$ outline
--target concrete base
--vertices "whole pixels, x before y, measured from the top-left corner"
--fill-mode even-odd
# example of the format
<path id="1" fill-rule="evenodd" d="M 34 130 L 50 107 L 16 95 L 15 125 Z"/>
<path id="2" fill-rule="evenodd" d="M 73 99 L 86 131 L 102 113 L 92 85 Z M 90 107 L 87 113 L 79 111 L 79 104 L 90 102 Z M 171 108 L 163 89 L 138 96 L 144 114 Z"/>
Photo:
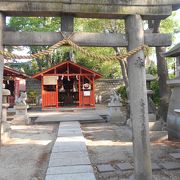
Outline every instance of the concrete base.
<path id="1" fill-rule="evenodd" d="M 2 143 L 4 143 L 8 141 L 10 136 L 10 129 L 11 131 L 10 125 L 6 122 L 3 121 L 1 125 L 1 139 Z"/>
<path id="2" fill-rule="evenodd" d="M 28 115 L 14 115 L 14 120 L 17 121 L 22 121 L 20 122 L 24 121 L 24 123 L 28 125 L 31 124 L 31 120 Z"/>
<path id="3" fill-rule="evenodd" d="M 149 122 L 149 130 L 152 131 L 161 131 L 162 130 L 162 126 L 161 121 L 158 121 L 154 122 Z"/>
<path id="4" fill-rule="evenodd" d="M 72 173 L 70 174 L 53 175 L 47 175 L 45 179 L 46 180 L 96 180 L 95 175 L 94 177 L 94 173 Z"/>
<path id="5" fill-rule="evenodd" d="M 31 124 L 31 120 L 28 115 L 27 112 L 27 108 L 28 106 L 27 105 L 23 105 L 19 104 L 20 105 L 16 105 L 14 106 L 15 112 L 14 120 L 17 121 L 25 121 L 25 124 Z"/>
<path id="6" fill-rule="evenodd" d="M 149 122 L 155 122 L 156 120 L 156 115 L 152 113 L 150 113 L 148 114 L 149 120 Z"/>
<path id="7" fill-rule="evenodd" d="M 168 140 L 168 132 L 166 131 L 150 131 L 150 141 L 152 142 L 157 141 L 161 141 Z"/>
<path id="8" fill-rule="evenodd" d="M 92 122 L 104 121 L 104 120 L 100 115 L 91 113 L 91 114 L 87 112 L 86 113 L 82 112 L 77 113 L 73 112 L 75 113 L 59 113 L 55 114 L 47 113 L 49 114 L 45 113 L 43 114 L 36 119 L 35 122 L 40 123 L 58 122 L 67 122 L 71 121 Z"/>
<path id="9" fill-rule="evenodd" d="M 123 118 L 123 116 L 122 112 L 120 108 L 120 106 L 112 106 L 108 105 L 108 111 L 109 119 L 107 120 L 112 121 L 123 123 L 125 123 L 125 118 Z"/>
<path id="10" fill-rule="evenodd" d="M 180 139 L 180 117 L 175 116 L 171 115 L 170 117 L 170 114 L 167 118 L 167 122 L 168 138 L 169 140 L 174 139 Z"/>

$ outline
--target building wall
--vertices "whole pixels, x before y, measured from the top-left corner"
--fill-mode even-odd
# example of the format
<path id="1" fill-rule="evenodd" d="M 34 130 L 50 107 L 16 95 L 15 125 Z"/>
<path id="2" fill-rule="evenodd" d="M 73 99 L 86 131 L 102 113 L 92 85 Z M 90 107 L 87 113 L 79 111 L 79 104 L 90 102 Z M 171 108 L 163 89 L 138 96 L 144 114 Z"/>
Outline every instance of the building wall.
<path id="1" fill-rule="evenodd" d="M 97 102 L 98 104 L 97 99 L 101 99 L 101 103 L 107 103 L 109 102 L 111 90 L 114 89 L 114 90 L 118 89 L 120 85 L 123 85 L 123 80 L 121 79 L 100 79 L 95 81 L 95 92 L 96 104 Z"/>
<path id="2" fill-rule="evenodd" d="M 39 102 L 41 94 L 41 81 L 34 79 L 27 79 L 26 82 L 26 88 L 28 97 L 27 102 L 30 103 L 37 103 L 37 101 Z M 33 95 L 34 92 L 34 97 Z"/>

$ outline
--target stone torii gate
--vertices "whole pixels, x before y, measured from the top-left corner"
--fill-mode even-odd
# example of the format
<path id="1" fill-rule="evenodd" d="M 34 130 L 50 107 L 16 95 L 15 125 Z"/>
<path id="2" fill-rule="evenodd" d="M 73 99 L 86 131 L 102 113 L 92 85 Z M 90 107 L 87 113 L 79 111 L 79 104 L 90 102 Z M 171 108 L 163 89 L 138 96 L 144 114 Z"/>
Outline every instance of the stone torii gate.
<path id="1" fill-rule="evenodd" d="M 82 32 L 74 33 L 70 39 L 80 46 L 116 47 L 126 47 L 129 51 L 143 44 L 156 47 L 159 46 L 167 46 L 171 45 L 171 38 L 170 34 L 144 33 L 142 21 L 147 20 L 163 19 L 171 15 L 172 10 L 177 10 L 180 6 L 179 0 L 170 1 L 168 0 L 159 1 L 155 0 L 145 0 L 143 1 L 139 0 L 133 1 L 135 0 L 104 0 L 100 1 L 94 0 L 86 0 L 82 1 L 78 0 L 0 0 L 0 50 L 2 50 L 4 45 L 14 45 L 18 46 L 29 45 L 53 45 L 58 41 L 63 39 L 61 33 L 55 32 L 14 32 L 6 31 L 5 22 L 5 16 L 61 16 L 61 31 L 66 31 L 67 34 L 73 32 L 73 21 L 74 17 L 81 18 L 94 18 L 125 19 L 126 35 L 121 34 L 86 33 Z M 130 112 L 133 126 L 133 142 L 135 171 L 135 180 L 152 180 L 152 173 L 150 151 L 150 145 L 148 124 L 147 101 L 144 59 L 144 52 L 143 49 L 128 59 L 130 108 Z M 0 56 L 0 103 L 2 106 L 2 92 L 3 70 L 3 57 Z M 2 108 L 0 105 L 0 112 L 2 112 Z"/>

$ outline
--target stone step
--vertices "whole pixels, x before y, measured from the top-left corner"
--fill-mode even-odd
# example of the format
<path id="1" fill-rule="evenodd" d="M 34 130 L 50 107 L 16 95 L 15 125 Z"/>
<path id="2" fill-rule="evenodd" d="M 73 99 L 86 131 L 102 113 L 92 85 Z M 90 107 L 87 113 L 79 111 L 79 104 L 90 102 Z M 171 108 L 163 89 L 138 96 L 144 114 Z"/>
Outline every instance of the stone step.
<path id="1" fill-rule="evenodd" d="M 156 115 L 152 113 L 150 113 L 148 114 L 149 120 L 149 122 L 155 122 L 156 120 Z"/>
<path id="2" fill-rule="evenodd" d="M 14 118 L 14 116 L 7 116 L 7 121 L 12 121 Z"/>
<path id="3" fill-rule="evenodd" d="M 152 131 L 161 131 L 162 129 L 161 121 L 157 121 L 155 122 L 149 122 L 149 130 Z"/>
<path id="4" fill-rule="evenodd" d="M 166 131 L 150 131 L 150 141 L 152 142 L 157 141 L 161 141 L 168 140 L 168 132 Z"/>
<path id="5" fill-rule="evenodd" d="M 71 121 L 88 122 L 92 122 L 105 121 L 101 116 L 92 112 L 93 113 L 82 112 L 80 113 L 72 113 L 56 114 L 53 115 L 51 114 L 44 116 L 42 116 L 36 117 L 38 118 L 34 121 L 37 123 L 42 123 L 59 122 L 67 122 Z"/>

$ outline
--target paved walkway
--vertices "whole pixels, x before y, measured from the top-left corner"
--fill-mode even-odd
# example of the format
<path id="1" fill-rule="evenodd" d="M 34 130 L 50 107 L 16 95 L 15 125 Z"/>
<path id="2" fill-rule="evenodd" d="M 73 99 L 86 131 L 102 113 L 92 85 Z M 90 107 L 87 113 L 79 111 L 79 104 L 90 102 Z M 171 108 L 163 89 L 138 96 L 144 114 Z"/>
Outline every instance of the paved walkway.
<path id="1" fill-rule="evenodd" d="M 94 172 L 89 159 L 84 137 L 81 130 L 79 121 L 74 121 L 72 122 L 61 122 L 59 127 L 58 136 L 52 149 L 52 153 L 51 154 L 48 168 L 46 173 L 46 177 L 45 180 L 95 180 Z"/>

